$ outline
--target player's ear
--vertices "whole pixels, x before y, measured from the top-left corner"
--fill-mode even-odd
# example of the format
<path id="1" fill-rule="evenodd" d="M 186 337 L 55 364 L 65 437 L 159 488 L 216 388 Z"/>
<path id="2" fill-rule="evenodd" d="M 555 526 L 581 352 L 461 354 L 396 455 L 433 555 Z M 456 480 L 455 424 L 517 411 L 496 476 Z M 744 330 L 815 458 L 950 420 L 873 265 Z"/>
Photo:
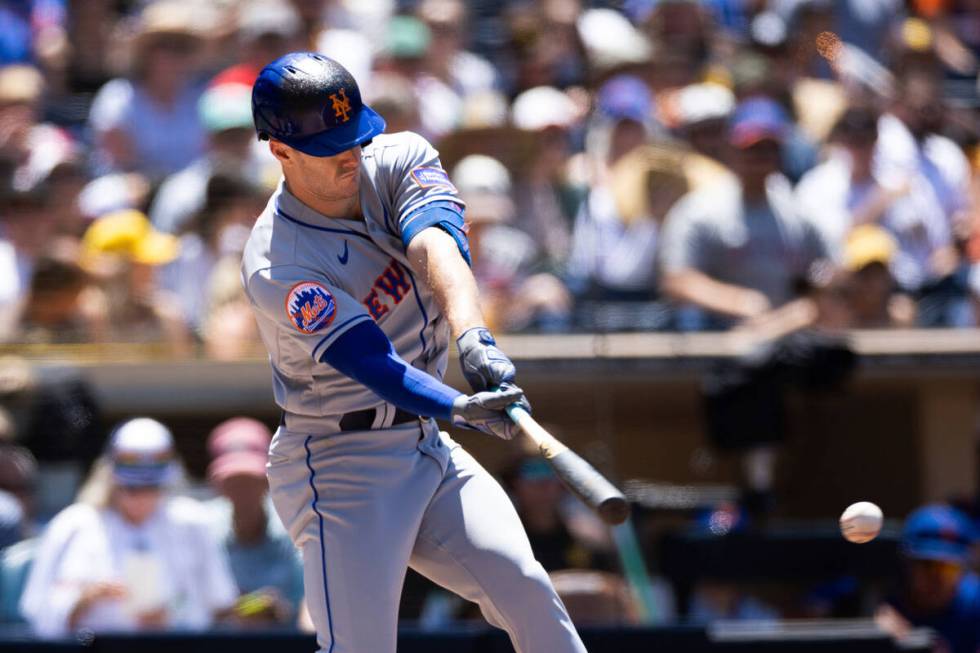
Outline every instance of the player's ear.
<path id="1" fill-rule="evenodd" d="M 283 163 L 288 162 L 291 158 L 290 148 L 283 143 L 272 139 L 269 139 L 269 145 L 270 151 L 276 159 Z"/>

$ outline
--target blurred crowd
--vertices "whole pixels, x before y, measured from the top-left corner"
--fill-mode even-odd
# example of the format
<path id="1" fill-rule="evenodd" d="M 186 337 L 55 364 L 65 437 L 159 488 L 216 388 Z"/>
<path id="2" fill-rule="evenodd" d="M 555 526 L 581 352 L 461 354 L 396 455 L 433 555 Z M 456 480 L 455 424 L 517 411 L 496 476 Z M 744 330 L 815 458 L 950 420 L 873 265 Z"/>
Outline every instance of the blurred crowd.
<path id="1" fill-rule="evenodd" d="M 980 153 L 978 149 L 980 8 L 975 0 L 690 0 L 583 1 L 339 0 L 0 0 L 0 339 L 28 343 L 153 343 L 174 356 L 197 352 L 227 359 L 256 351 L 255 329 L 240 290 L 236 264 L 249 228 L 278 179 L 278 167 L 251 127 L 250 86 L 262 66 L 285 51 L 320 50 L 348 67 L 392 131 L 415 130 L 434 142 L 466 205 L 475 268 L 490 325 L 502 331 L 714 330 L 745 326 L 786 330 L 814 324 L 833 328 L 970 327 L 980 321 Z"/>
<path id="2" fill-rule="evenodd" d="M 111 633 L 313 631 L 305 608 L 301 559 L 270 502 L 265 468 L 271 433 L 261 421 L 237 416 L 217 424 L 206 437 L 207 469 L 199 481 L 189 475 L 172 431 L 158 420 L 139 416 L 117 424 L 106 434 L 83 483 L 69 483 L 74 496 L 51 507 L 45 486 L 57 482 L 51 461 L 40 466 L 29 449 L 0 437 L 0 638 L 11 635 L 58 639 Z M 744 509 L 723 499 L 649 513 L 635 505 L 633 524 L 611 530 L 566 491 L 549 466 L 536 453 L 516 451 L 499 476 L 524 524 L 535 556 L 547 570 L 576 623 L 583 626 L 709 624 L 718 620 L 768 622 L 781 618 L 874 617 L 881 629 L 901 639 L 929 628 L 939 652 L 974 653 L 980 646 L 980 494 L 954 503 L 925 505 L 908 515 L 901 529 L 891 528 L 879 579 L 846 575 L 868 573 L 868 569 L 839 570 L 844 541 L 831 542 L 827 550 L 836 571 L 815 580 L 808 572 L 774 585 L 764 569 L 753 568 L 747 577 L 741 556 L 710 564 L 689 583 L 653 554 L 662 546 L 654 532 L 673 533 L 690 547 L 707 539 L 752 543 L 759 533 Z M 400 616 L 428 630 L 482 620 L 477 608 L 410 571 L 405 585 Z M 798 550 L 787 540 L 781 555 L 795 560 Z"/>

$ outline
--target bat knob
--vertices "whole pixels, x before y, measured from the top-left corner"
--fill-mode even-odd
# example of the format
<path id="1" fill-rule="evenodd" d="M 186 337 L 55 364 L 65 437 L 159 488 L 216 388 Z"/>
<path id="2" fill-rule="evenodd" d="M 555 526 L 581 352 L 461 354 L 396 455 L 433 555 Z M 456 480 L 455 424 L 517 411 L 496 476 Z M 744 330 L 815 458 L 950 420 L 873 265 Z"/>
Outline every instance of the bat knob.
<path id="1" fill-rule="evenodd" d="M 611 525 L 617 525 L 626 521 L 630 514 L 630 507 L 626 498 L 621 495 L 610 497 L 601 502 L 597 509 L 600 516 L 605 522 Z"/>

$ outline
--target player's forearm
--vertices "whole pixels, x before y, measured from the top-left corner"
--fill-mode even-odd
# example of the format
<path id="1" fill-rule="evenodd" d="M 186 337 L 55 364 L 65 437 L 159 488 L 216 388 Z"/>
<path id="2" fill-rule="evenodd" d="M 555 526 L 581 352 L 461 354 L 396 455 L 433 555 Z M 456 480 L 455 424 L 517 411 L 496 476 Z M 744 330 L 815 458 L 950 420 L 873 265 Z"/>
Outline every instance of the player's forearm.
<path id="1" fill-rule="evenodd" d="M 447 321 L 454 338 L 473 327 L 485 326 L 485 321 L 479 306 L 478 287 L 471 270 L 460 253 L 455 240 L 448 234 L 438 227 L 431 227 L 418 234 L 408 246 L 407 252 L 412 269 L 425 280 L 434 293 L 436 301 Z"/>
<path id="2" fill-rule="evenodd" d="M 454 400 L 462 394 L 428 374 L 411 366 L 398 356 L 389 340 L 375 323 L 367 321 L 354 325 L 324 351 L 320 360 L 365 386 L 387 402 L 414 414 L 446 419 L 450 419 Z"/>
<path id="3" fill-rule="evenodd" d="M 696 270 L 686 269 L 666 275 L 663 282 L 663 290 L 672 298 L 679 301 L 693 304 L 710 311 L 737 318 L 749 318 L 763 313 L 770 308 L 768 300 L 760 293 L 752 289 L 717 281 Z"/>

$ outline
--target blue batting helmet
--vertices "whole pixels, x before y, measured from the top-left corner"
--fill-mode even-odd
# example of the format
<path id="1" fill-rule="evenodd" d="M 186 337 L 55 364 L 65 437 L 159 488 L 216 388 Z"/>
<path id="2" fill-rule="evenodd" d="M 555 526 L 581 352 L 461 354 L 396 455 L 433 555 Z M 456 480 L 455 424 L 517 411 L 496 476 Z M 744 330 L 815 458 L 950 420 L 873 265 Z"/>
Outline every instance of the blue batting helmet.
<path id="1" fill-rule="evenodd" d="M 919 559 L 945 560 L 962 564 L 968 559 L 971 547 L 975 538 L 973 526 L 966 515 L 951 507 L 943 505 L 930 505 L 921 508 L 909 515 L 905 523 L 902 542 L 903 550 L 908 557 Z"/>
<path id="2" fill-rule="evenodd" d="M 385 130 L 385 120 L 367 105 L 363 104 L 357 83 L 349 72 L 337 62 L 321 54 L 309 52 L 293 52 L 285 55 L 267 65 L 258 76 L 252 91 L 252 112 L 258 136 L 262 140 L 275 139 L 311 156 L 332 156 L 366 143 Z"/>

